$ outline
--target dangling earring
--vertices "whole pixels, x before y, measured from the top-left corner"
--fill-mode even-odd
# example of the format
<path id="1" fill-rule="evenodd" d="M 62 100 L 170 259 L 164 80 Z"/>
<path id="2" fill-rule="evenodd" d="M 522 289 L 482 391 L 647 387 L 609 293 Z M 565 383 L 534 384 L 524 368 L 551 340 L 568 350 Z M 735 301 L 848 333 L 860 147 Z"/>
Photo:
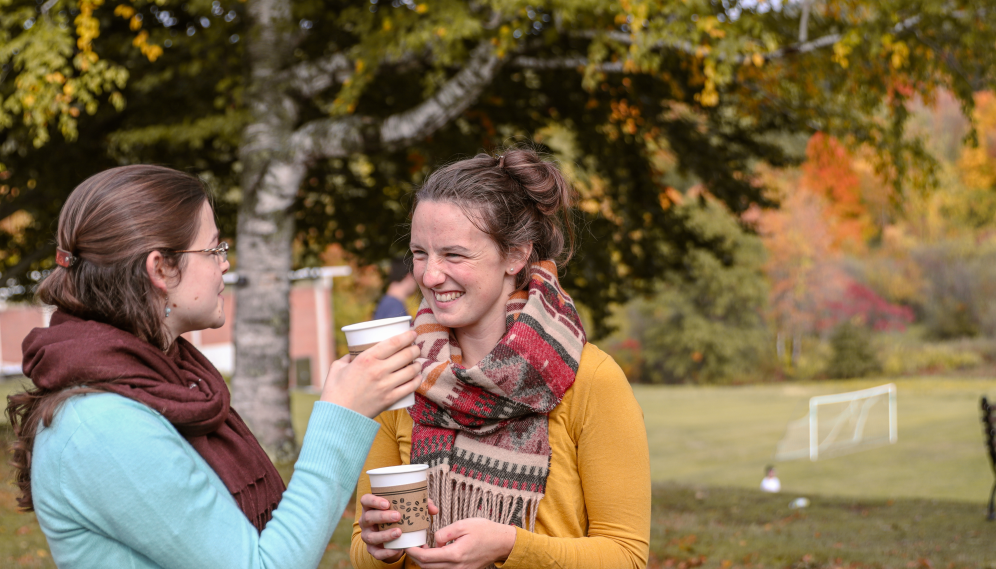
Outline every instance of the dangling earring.
<path id="1" fill-rule="evenodd" d="M 165 316 L 167 318 L 169 317 L 171 312 L 171 308 L 169 306 L 169 301 L 168 297 L 166 297 L 166 301 Z"/>

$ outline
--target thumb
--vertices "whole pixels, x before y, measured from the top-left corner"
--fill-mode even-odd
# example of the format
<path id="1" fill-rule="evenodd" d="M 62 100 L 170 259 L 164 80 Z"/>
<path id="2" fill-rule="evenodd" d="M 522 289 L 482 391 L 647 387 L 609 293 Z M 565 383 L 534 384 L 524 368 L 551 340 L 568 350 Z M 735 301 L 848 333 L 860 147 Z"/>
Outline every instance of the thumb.
<path id="1" fill-rule="evenodd" d="M 465 520 L 460 520 L 441 529 L 435 533 L 436 546 L 441 547 L 450 542 L 468 533 Z"/>

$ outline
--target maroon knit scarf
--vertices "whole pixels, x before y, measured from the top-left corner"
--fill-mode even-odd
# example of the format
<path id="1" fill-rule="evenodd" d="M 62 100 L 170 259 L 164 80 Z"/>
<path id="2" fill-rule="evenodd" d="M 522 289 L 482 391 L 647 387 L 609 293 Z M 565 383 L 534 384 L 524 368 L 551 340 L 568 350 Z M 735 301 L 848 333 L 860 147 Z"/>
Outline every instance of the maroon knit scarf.
<path id="1" fill-rule="evenodd" d="M 548 261 L 532 264 L 528 291 L 513 294 L 506 304 L 506 334 L 477 366 L 464 368 L 460 348 L 450 330 L 439 324 L 424 300 L 415 319 L 423 380 L 410 413 L 414 422 L 410 463 L 429 464 L 428 478 L 429 494 L 441 510 L 432 523 L 432 531 L 461 519 L 477 517 L 534 530 L 538 504 L 545 494 L 552 453 L 549 443 L 549 412 L 554 409 L 574 382 L 586 338 L 578 313 L 570 297 L 559 286 L 555 263 Z"/>
<path id="2" fill-rule="evenodd" d="M 230 393 L 220 373 L 196 348 L 180 337 L 167 354 L 132 334 L 107 324 L 84 320 L 57 311 L 52 317 L 50 328 L 35 328 L 23 341 L 23 371 L 39 388 L 53 392 L 77 386 L 85 386 L 118 394 L 145 404 L 164 416 L 217 473 L 251 523 L 261 532 L 271 517 L 285 488 L 281 478 L 254 436 L 230 404 Z"/>

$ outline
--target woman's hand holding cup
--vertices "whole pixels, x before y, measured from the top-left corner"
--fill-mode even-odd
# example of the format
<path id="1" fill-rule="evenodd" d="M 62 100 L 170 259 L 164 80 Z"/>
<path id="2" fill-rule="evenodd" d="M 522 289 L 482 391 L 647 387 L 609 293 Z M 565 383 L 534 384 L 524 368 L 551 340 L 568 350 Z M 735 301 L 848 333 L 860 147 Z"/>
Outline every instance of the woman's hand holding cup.
<path id="1" fill-rule="evenodd" d="M 374 558 L 386 563 L 393 563 L 398 561 L 406 550 L 384 548 L 384 544 L 401 537 L 402 531 L 397 528 L 380 531 L 380 524 L 390 524 L 400 520 L 400 514 L 396 511 L 392 510 L 388 501 L 384 498 L 371 494 L 366 494 L 361 497 L 360 501 L 363 511 L 359 520 L 361 531 L 361 540 L 367 545 L 367 550 Z M 428 511 L 431 516 L 438 515 L 438 509 L 431 500 L 428 500 Z"/>
<path id="2" fill-rule="evenodd" d="M 412 329 L 379 343 L 355 357 L 347 355 L 333 363 L 324 384 L 320 400 L 337 404 L 369 417 L 373 418 L 400 399 L 414 392 L 421 382 L 418 364 L 412 363 L 421 351 L 412 344 L 417 334 Z"/>

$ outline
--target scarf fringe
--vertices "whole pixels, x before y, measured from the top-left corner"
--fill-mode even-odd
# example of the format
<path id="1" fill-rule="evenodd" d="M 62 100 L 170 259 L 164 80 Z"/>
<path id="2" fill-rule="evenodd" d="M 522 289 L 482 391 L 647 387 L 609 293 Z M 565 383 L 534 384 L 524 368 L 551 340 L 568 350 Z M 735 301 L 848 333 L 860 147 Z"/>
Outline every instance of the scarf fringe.
<path id="1" fill-rule="evenodd" d="M 260 534 L 271 519 L 278 502 L 261 507 L 260 498 L 265 499 L 268 491 L 280 490 L 275 488 L 267 488 L 272 485 L 272 481 L 267 479 L 268 477 L 264 476 L 255 482 L 250 483 L 238 491 L 232 493 L 236 503 Z"/>
<path id="2" fill-rule="evenodd" d="M 432 518 L 427 533 L 427 543 L 434 544 L 434 531 L 460 520 L 472 518 L 482 518 L 504 525 L 515 525 L 534 533 L 539 503 L 543 499 L 543 494 L 496 487 L 492 485 L 463 477 L 451 472 L 446 465 L 440 465 L 429 469 L 427 474 L 428 482 L 428 497 L 439 507 L 439 514 Z"/>

